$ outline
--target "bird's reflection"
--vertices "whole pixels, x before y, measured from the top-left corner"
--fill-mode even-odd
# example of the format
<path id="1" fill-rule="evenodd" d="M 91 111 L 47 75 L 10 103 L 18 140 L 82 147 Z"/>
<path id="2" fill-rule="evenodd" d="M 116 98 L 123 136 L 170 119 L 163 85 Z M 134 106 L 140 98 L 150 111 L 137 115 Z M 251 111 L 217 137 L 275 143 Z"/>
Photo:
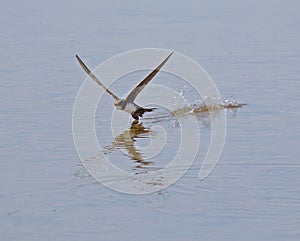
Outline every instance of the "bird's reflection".
<path id="1" fill-rule="evenodd" d="M 135 168 L 133 169 L 139 169 L 146 170 L 151 167 L 152 162 L 144 160 L 143 153 L 138 148 L 136 144 L 137 139 L 142 138 L 149 138 L 149 134 L 152 130 L 149 128 L 144 127 L 144 125 L 136 120 L 131 123 L 130 128 L 124 131 L 116 137 L 114 139 L 111 145 L 104 148 L 104 153 L 107 154 L 112 151 L 116 149 L 125 149 L 126 151 L 125 155 L 129 156 L 135 163 Z"/>

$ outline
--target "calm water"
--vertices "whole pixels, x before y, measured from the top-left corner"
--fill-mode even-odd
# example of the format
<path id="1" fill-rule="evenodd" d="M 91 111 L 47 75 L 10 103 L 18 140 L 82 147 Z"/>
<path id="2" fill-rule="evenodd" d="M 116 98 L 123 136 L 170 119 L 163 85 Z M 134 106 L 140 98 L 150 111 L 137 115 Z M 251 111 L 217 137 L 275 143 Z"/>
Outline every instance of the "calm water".
<path id="1" fill-rule="evenodd" d="M 299 240 L 300 236 L 300 129 L 299 95 L 300 83 L 300 21 L 299 12 L 300 4 L 296 1 L 233 1 L 191 2 L 175 1 L 169 4 L 153 1 L 146 3 L 135 1 L 128 3 L 120 1 L 84 1 L 75 3 L 71 1 L 4 1 L 0 2 L 0 44 L 1 48 L 0 71 L 1 78 L 0 101 L 1 105 L 0 178 L 0 240 Z M 75 150 L 72 134 L 72 111 L 77 92 L 86 77 L 73 57 L 78 53 L 93 67 L 118 53 L 142 47 L 154 47 L 172 49 L 189 56 L 202 65 L 212 76 L 224 98 L 232 96 L 239 101 L 248 104 L 234 113 L 228 113 L 228 122 L 226 142 L 220 161 L 209 177 L 202 181 L 198 180 L 198 172 L 205 153 L 200 151 L 193 165 L 186 175 L 169 188 L 156 193 L 138 196 L 121 194 L 104 187 L 93 179 L 83 168 Z M 133 159 L 116 152 L 109 154 L 117 159 L 115 164 L 129 171 L 139 170 Z M 98 115 L 96 129 L 100 131 L 110 126 L 109 122 Z M 176 146 L 176 129 L 163 122 L 169 128 L 174 128 L 174 136 L 169 139 L 170 153 Z M 151 164 L 151 168 L 161 167 L 168 163 L 163 156 Z M 202 124 L 204 146 L 208 143 L 208 129 Z M 124 94 L 131 88 L 125 85 L 115 88 L 116 92 Z M 112 101 L 107 97 L 103 109 L 111 112 Z M 103 144 L 111 144 L 111 138 L 107 137 Z M 147 145 L 147 140 L 139 140 L 141 145 Z"/>

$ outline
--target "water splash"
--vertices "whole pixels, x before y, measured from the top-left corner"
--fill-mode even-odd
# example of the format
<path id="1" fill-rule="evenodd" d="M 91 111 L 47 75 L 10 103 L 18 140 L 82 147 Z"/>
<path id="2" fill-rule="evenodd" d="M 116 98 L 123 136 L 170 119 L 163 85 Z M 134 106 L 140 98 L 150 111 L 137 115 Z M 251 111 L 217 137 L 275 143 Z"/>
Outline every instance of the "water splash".
<path id="1" fill-rule="evenodd" d="M 237 99 L 232 96 L 231 97 L 223 99 L 224 105 L 223 107 L 226 108 L 241 108 L 243 106 L 247 104 L 243 103 L 240 103 Z"/>
<path id="2" fill-rule="evenodd" d="M 182 114 L 186 113 L 190 114 L 207 112 L 211 111 L 215 111 L 223 109 L 233 109 L 240 108 L 246 104 L 241 103 L 235 98 L 234 97 L 224 98 L 218 96 L 214 96 L 212 97 L 205 97 L 203 101 L 201 100 L 197 100 L 193 103 L 187 106 L 173 110 L 171 114 L 177 115 L 182 113 Z"/>

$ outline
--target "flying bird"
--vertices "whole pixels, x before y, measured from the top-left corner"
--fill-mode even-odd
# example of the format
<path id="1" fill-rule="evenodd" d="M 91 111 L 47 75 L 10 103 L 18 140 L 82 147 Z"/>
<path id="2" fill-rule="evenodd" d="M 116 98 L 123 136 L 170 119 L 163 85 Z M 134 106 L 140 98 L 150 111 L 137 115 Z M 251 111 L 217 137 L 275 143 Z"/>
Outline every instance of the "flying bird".
<path id="1" fill-rule="evenodd" d="M 114 105 L 116 109 L 122 110 L 130 114 L 135 120 L 139 120 L 139 117 L 142 117 L 145 112 L 150 112 L 157 108 L 144 108 L 134 103 L 135 100 L 138 95 L 146 86 L 160 70 L 165 64 L 171 56 L 173 53 L 172 51 L 163 62 L 159 65 L 144 79 L 131 91 L 125 99 L 120 99 L 105 86 L 99 80 L 89 69 L 84 63 L 78 55 L 76 55 L 76 59 L 87 74 L 99 85 L 110 95 L 114 98 Z"/>

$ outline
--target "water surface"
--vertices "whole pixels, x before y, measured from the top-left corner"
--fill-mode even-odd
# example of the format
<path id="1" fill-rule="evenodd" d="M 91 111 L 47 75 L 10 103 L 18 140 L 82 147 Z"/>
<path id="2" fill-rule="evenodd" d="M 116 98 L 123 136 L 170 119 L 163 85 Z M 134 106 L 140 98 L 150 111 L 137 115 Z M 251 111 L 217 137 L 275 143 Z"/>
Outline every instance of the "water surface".
<path id="1" fill-rule="evenodd" d="M 30 0 L 25 2 L 4 1 L 0 3 L 1 32 L 0 36 L 1 56 L 0 62 L 1 88 L 1 159 L 0 226 L 2 240 L 212 240 L 299 240 L 300 214 L 300 169 L 298 144 L 300 140 L 299 123 L 300 56 L 299 41 L 299 3 L 295 1 L 238 1 L 188 2 L 176 1 L 170 4 L 153 1 L 146 3 L 137 2 L 107 1 L 71 2 Z M 201 149 L 191 169 L 177 182 L 169 188 L 156 193 L 141 196 L 120 194 L 104 187 L 93 179 L 82 166 L 74 147 L 72 136 L 72 110 L 76 94 L 84 80 L 85 75 L 76 62 L 74 55 L 80 53 L 92 67 L 121 52 L 144 47 L 155 47 L 175 50 L 191 57 L 203 66 L 212 76 L 224 98 L 233 98 L 247 105 L 233 113 L 227 112 L 228 127 L 225 146 L 220 161 L 209 177 L 202 181 L 198 180 L 198 172 L 205 154 L 205 149 Z M 135 160 L 115 151 L 116 164 L 129 171 L 140 171 Z M 176 147 L 176 129 L 171 122 L 162 122 L 165 126 L 175 131 L 168 143 L 170 154 Z M 110 125 L 109 120 L 96 116 L 96 130 L 102 130 Z M 147 166 L 154 169 L 165 165 L 169 161 L 162 157 Z M 202 124 L 203 148 L 209 143 L 209 129 Z M 104 103 L 104 111 L 112 111 L 112 101 L 108 96 Z M 125 95 L 132 85 L 116 87 L 116 91 Z M 109 136 L 103 141 L 109 146 L 113 140 Z M 139 145 L 147 145 L 147 140 L 138 139 Z M 144 128 L 151 126 L 145 119 Z M 177 86 L 179 92 L 184 86 Z"/>

